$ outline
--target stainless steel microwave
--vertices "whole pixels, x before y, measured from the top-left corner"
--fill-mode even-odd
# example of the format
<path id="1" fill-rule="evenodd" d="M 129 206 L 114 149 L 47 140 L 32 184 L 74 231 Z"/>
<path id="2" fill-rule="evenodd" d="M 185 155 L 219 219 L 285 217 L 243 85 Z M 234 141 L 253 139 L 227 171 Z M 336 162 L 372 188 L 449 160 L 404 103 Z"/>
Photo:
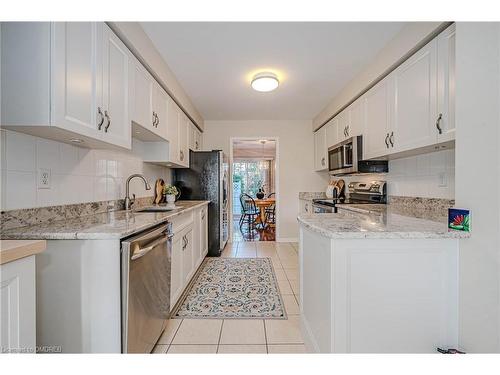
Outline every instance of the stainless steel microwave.
<path id="1" fill-rule="evenodd" d="M 388 162 L 385 160 L 363 160 L 362 154 L 363 146 L 363 140 L 362 136 L 355 136 L 328 148 L 328 159 L 329 173 L 332 175 L 344 175 L 364 173 L 384 173 L 388 172 Z"/>

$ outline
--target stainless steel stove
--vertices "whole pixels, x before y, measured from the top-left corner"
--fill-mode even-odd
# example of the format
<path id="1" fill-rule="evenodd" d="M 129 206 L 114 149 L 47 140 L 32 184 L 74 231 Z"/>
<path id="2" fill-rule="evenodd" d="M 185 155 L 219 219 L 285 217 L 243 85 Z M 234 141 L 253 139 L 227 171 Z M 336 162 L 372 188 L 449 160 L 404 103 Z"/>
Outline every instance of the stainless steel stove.
<path id="1" fill-rule="evenodd" d="M 352 204 L 386 204 L 387 200 L 386 181 L 374 181 L 369 183 L 363 182 L 353 182 L 349 183 L 348 188 L 349 193 L 347 198 L 343 196 L 331 199 L 317 199 L 313 200 L 313 213 L 337 213 L 337 206 Z"/>

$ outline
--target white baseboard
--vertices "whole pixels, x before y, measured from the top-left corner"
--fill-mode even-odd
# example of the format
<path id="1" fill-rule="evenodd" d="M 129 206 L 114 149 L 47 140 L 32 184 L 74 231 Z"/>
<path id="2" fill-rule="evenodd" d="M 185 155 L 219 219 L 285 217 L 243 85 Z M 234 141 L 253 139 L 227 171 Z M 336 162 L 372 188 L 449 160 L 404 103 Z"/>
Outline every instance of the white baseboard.
<path id="1" fill-rule="evenodd" d="M 294 237 L 278 237 L 276 240 L 276 242 L 298 242 L 298 238 Z"/>

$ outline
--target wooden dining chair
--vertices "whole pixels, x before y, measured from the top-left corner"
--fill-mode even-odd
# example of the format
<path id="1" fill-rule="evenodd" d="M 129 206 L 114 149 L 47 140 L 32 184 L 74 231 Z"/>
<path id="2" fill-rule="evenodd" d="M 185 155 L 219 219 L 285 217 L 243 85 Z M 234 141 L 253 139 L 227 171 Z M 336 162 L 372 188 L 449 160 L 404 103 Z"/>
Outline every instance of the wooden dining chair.
<path id="1" fill-rule="evenodd" d="M 276 210 L 275 203 L 265 208 L 265 224 L 275 224 L 275 208 Z M 275 193 L 273 192 L 269 194 L 268 194 L 267 198 L 269 199 L 275 197 Z"/>
<path id="2" fill-rule="evenodd" d="M 242 213 L 239 223 L 240 231 L 246 219 L 248 223 L 249 232 L 254 225 L 256 217 L 260 216 L 260 211 L 257 209 L 255 201 L 250 195 L 244 193 L 240 195 L 240 201 Z"/>

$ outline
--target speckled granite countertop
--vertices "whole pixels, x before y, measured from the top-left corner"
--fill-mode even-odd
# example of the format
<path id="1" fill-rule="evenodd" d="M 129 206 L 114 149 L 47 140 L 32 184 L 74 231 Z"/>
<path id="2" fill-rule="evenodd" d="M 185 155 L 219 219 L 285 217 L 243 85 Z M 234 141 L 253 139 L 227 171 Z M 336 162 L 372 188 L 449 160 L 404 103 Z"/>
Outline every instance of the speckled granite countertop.
<path id="1" fill-rule="evenodd" d="M 306 200 L 311 201 L 314 199 L 326 199 L 326 193 L 324 192 L 299 192 L 299 200 Z"/>
<path id="2" fill-rule="evenodd" d="M 343 208 L 340 206 L 339 213 L 311 214 L 300 214 L 298 220 L 301 225 L 326 237 L 337 239 L 360 239 L 364 238 L 381 239 L 432 239 L 455 238 L 470 238 L 470 233 L 458 231 L 448 231 L 446 218 L 437 218 L 435 213 L 415 212 L 402 212 L 400 208 L 389 205 L 350 205 Z"/>
<path id="3" fill-rule="evenodd" d="M 2 231 L 0 234 L 1 239 L 44 239 L 48 240 L 53 239 L 119 239 L 141 231 L 166 221 L 170 218 L 177 216 L 209 203 L 209 201 L 179 201 L 175 204 L 181 208 L 172 211 L 160 212 L 113 211 L 85 216 L 69 220 L 62 220 L 31 226 L 14 228 Z"/>

